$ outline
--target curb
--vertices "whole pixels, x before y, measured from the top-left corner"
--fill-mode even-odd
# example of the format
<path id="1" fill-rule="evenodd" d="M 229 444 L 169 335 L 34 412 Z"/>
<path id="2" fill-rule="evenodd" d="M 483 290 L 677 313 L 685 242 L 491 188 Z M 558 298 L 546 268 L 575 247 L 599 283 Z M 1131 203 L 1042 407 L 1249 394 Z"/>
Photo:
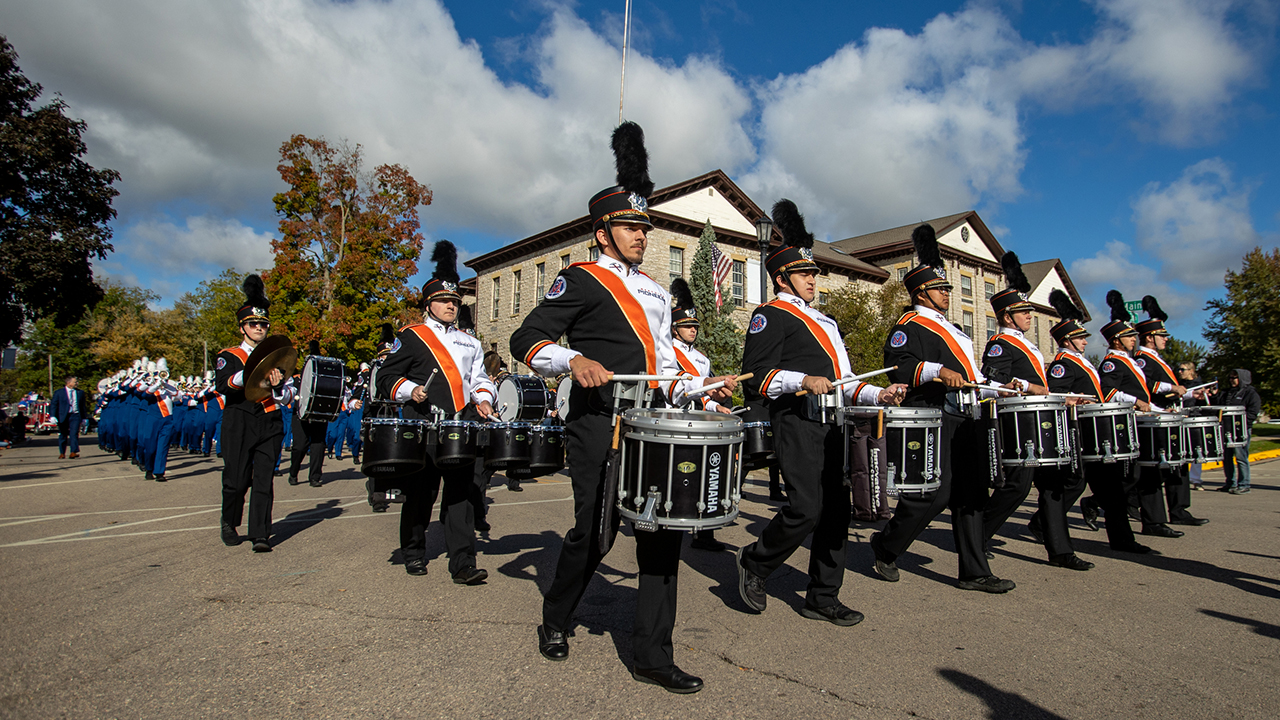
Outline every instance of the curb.
<path id="1" fill-rule="evenodd" d="M 1253 453 L 1249 455 L 1249 463 L 1280 457 L 1280 450 L 1271 450 L 1258 453 Z M 1223 462 L 1211 462 L 1202 464 L 1202 470 L 1208 470 L 1222 468 Z"/>

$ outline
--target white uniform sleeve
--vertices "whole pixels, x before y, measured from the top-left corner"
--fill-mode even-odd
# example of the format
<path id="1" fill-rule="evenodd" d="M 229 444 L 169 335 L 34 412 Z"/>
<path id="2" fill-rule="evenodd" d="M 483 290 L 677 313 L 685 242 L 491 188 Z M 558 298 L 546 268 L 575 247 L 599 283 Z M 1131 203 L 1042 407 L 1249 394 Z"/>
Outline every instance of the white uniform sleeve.
<path id="1" fill-rule="evenodd" d="M 568 372 L 570 368 L 569 364 L 572 359 L 583 353 L 552 343 L 541 348 L 530 360 L 529 366 L 544 377 L 553 377 Z"/>

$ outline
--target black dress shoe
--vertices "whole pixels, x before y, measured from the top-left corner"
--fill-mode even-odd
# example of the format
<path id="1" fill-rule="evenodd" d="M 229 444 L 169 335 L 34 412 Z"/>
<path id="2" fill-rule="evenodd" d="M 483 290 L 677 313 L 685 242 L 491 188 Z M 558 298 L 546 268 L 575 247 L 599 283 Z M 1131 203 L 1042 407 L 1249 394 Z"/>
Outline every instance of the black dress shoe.
<path id="1" fill-rule="evenodd" d="M 1215 491 L 1228 493 L 1235 489 L 1233 484 L 1226 484 L 1216 489 Z"/>
<path id="2" fill-rule="evenodd" d="M 206 452 L 207 453 L 203 453 L 203 457 L 205 458 L 209 458 L 210 457 L 210 453 Z M 221 456 L 219 453 L 219 457 L 221 457 Z"/>
<path id="3" fill-rule="evenodd" d="M 299 485 L 300 481 L 297 476 L 290 475 L 287 480 L 289 485 L 294 486 Z"/>
<path id="4" fill-rule="evenodd" d="M 993 575 L 958 581 L 958 585 L 959 589 L 981 591 L 995 594 L 999 594 L 1008 592 L 1016 587 L 1013 581 L 1001 579 Z"/>
<path id="5" fill-rule="evenodd" d="M 786 501 L 787 497 L 785 493 L 781 490 L 771 490 L 770 492 L 769 499 L 772 501 Z"/>
<path id="6" fill-rule="evenodd" d="M 1091 505 L 1085 505 L 1082 501 L 1081 508 L 1084 523 L 1091 531 L 1098 531 L 1100 528 L 1098 523 L 1099 513 L 1097 509 Z"/>
<path id="7" fill-rule="evenodd" d="M 673 665 L 667 668 L 647 670 L 636 668 L 632 671 L 633 679 L 643 683 L 658 685 L 672 693 L 685 694 L 695 693 L 701 690 L 703 686 L 703 682 L 701 678 L 685 673 Z"/>
<path id="8" fill-rule="evenodd" d="M 562 631 L 556 631 L 550 630 L 541 625 L 537 629 L 539 644 L 539 651 L 542 656 L 553 661 L 562 661 L 568 658 L 569 648 L 567 641 L 567 634 Z"/>
<path id="9" fill-rule="evenodd" d="M 1126 552 L 1138 554 L 1147 554 L 1152 553 L 1152 549 L 1149 547 L 1136 542 L 1117 545 L 1112 545 L 1111 549 L 1121 552 Z"/>
<path id="10" fill-rule="evenodd" d="M 478 532 L 488 532 L 491 530 L 491 526 L 486 520 L 480 519 L 476 519 L 474 523 L 475 530 Z"/>
<path id="11" fill-rule="evenodd" d="M 875 573 L 885 580 L 891 582 L 898 582 L 900 578 L 900 573 L 894 561 L 889 559 L 887 553 L 883 550 L 881 538 L 879 533 L 874 533 L 869 542 L 874 554 L 873 569 Z"/>
<path id="12" fill-rule="evenodd" d="M 756 575 L 745 568 L 742 561 L 742 557 L 746 546 L 738 549 L 736 556 L 736 562 L 738 570 L 740 596 L 748 608 L 758 613 L 766 610 L 767 600 L 765 578 Z"/>
<path id="13" fill-rule="evenodd" d="M 389 503 L 374 503 L 372 506 L 372 512 L 377 513 L 385 513 L 389 508 Z"/>
<path id="14" fill-rule="evenodd" d="M 224 522 L 221 525 L 221 538 L 225 545 L 230 546 L 234 546 L 239 545 L 242 541 L 235 528 Z"/>
<path id="15" fill-rule="evenodd" d="M 473 566 L 470 566 L 461 568 L 452 574 L 453 583 L 463 585 L 476 585 L 487 579 L 488 575 L 487 571 Z"/>
<path id="16" fill-rule="evenodd" d="M 1209 523 L 1209 519 L 1199 518 L 1188 515 L 1186 517 L 1171 519 L 1170 524 L 1189 526 L 1201 526 Z"/>
<path id="17" fill-rule="evenodd" d="M 1170 538 L 1178 538 L 1184 536 L 1183 532 L 1175 530 L 1162 523 L 1143 527 L 1142 535 Z"/>
<path id="18" fill-rule="evenodd" d="M 153 479 L 157 482 L 166 482 L 167 480 L 164 474 L 155 475 Z"/>
<path id="19" fill-rule="evenodd" d="M 995 558 L 994 554 L 989 550 L 988 550 L 984 552 L 986 559 L 990 560 Z"/>
<path id="20" fill-rule="evenodd" d="M 253 543 L 252 549 L 254 553 L 267 553 L 272 552 L 272 548 L 269 542 L 266 538 L 257 538 L 252 541 Z"/>
<path id="21" fill-rule="evenodd" d="M 1094 563 L 1084 560 L 1073 554 L 1066 554 L 1055 556 L 1050 558 L 1048 562 L 1050 566 L 1082 571 L 1086 571 L 1095 567 Z"/>
<path id="22" fill-rule="evenodd" d="M 838 626 L 850 626 L 860 623 L 864 618 L 864 614 L 851 609 L 841 603 L 837 602 L 835 605 L 821 608 L 813 607 L 807 604 L 801 608 L 800 614 L 808 619 L 824 620 Z"/>
<path id="23" fill-rule="evenodd" d="M 428 571 L 427 568 L 427 561 L 424 559 L 412 559 L 405 562 L 405 570 L 407 574 L 418 576 L 426 575 Z"/>
<path id="24" fill-rule="evenodd" d="M 154 480 L 155 476 L 151 471 L 147 471 L 145 474 L 145 479 L 148 480 Z"/>
<path id="25" fill-rule="evenodd" d="M 308 483 L 310 487 L 314 487 L 317 488 L 322 487 L 323 483 L 321 478 L 316 478 L 315 479 L 311 479 Z"/>
<path id="26" fill-rule="evenodd" d="M 507 483 L 507 487 L 508 491 L 513 492 L 523 492 L 523 489 L 520 485 L 519 480 L 515 479 L 508 479 Z"/>

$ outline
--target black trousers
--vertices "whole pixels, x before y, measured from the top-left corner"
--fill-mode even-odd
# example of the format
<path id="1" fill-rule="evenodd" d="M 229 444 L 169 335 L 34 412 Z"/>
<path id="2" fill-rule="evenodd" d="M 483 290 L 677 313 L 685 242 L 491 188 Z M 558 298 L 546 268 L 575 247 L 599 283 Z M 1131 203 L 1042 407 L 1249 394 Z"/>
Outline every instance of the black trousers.
<path id="1" fill-rule="evenodd" d="M 1135 466 L 1133 473 L 1134 477 L 1129 490 L 1129 504 L 1131 508 L 1136 502 L 1143 527 L 1166 523 L 1170 520 L 1166 512 L 1164 487 L 1171 471 L 1149 466 Z"/>
<path id="2" fill-rule="evenodd" d="M 487 515 L 486 501 L 488 488 L 495 472 L 485 467 L 485 459 L 482 455 L 475 460 L 473 475 L 473 487 L 468 495 L 473 507 L 473 513 L 476 520 L 483 520 Z"/>
<path id="3" fill-rule="evenodd" d="M 224 413 L 221 434 L 221 448 L 224 459 L 222 521 L 233 528 L 242 524 L 245 494 L 252 488 L 249 498 L 248 536 L 253 539 L 264 539 L 270 536 L 273 496 L 273 477 L 283 437 L 283 420 L 279 411 L 258 415 L 230 408 Z"/>
<path id="4" fill-rule="evenodd" d="M 471 501 L 472 481 L 472 465 L 438 468 L 434 461 L 434 453 L 429 449 L 427 466 L 421 471 L 405 479 L 401 485 L 405 500 L 401 508 L 400 527 L 400 543 L 405 562 L 425 557 L 426 537 L 431 510 L 437 498 L 441 499 L 440 522 L 444 529 L 449 572 L 453 574 L 462 568 L 476 565 L 474 517 Z"/>
<path id="5" fill-rule="evenodd" d="M 1173 520 L 1183 520 L 1193 517 L 1189 511 L 1191 503 L 1191 490 L 1189 476 L 1189 467 L 1186 463 L 1165 471 L 1164 486 L 1168 513 L 1168 517 Z"/>
<path id="6" fill-rule="evenodd" d="M 881 534 L 882 547 L 895 559 L 903 554 L 936 516 L 945 508 L 951 508 L 953 537 L 959 558 L 959 578 L 965 580 L 992 575 L 985 556 L 985 544 L 983 540 L 983 511 L 988 498 L 987 479 L 983 470 L 986 466 L 985 447 L 979 441 L 975 422 L 969 418 L 943 412 L 940 442 L 947 461 L 942 464 L 941 487 L 932 493 L 900 493 L 894 514 Z"/>
<path id="7" fill-rule="evenodd" d="M 566 445 L 574 495 L 574 525 L 565 535 L 552 583 L 544 597 L 543 624 L 551 630 L 564 631 L 571 627 L 573 614 L 603 557 L 598 544 L 605 458 L 612 439 L 611 417 L 605 415 L 584 415 L 566 425 Z M 677 577 L 683 536 L 681 532 L 659 528 L 656 532 L 636 531 L 636 557 L 639 570 L 639 588 L 632 634 L 634 667 L 641 669 L 667 668 L 675 663 L 672 637 L 677 605 Z M 603 531 L 617 535 L 619 516 L 615 512 L 613 525 Z"/>
<path id="8" fill-rule="evenodd" d="M 843 432 L 839 426 L 805 420 L 793 414 L 785 413 L 772 418 L 775 445 L 779 466 L 788 480 L 788 504 L 780 509 L 765 527 L 757 541 L 747 547 L 742 554 L 742 564 L 749 572 L 767 578 L 787 561 L 808 535 L 812 535 L 806 603 L 814 607 L 829 607 L 837 604 L 844 576 L 848 527 L 851 515 L 851 493 L 844 474 Z"/>
<path id="9" fill-rule="evenodd" d="M 1068 466 L 1051 468 L 1040 468 L 1035 474 L 1033 481 L 1038 491 L 1038 508 L 1029 523 L 1039 528 L 1044 536 L 1047 553 L 1050 558 L 1060 555 L 1074 554 L 1074 548 L 1071 542 L 1067 514 L 1085 489 L 1086 483 L 1083 472 L 1079 470 L 1074 471 Z"/>
<path id="10" fill-rule="evenodd" d="M 1118 462 L 1110 464 L 1098 463 L 1089 463 L 1085 465 L 1085 477 L 1097 503 L 1104 511 L 1106 520 L 1106 530 L 1110 546 L 1116 548 L 1134 544 L 1135 538 L 1128 514 L 1128 499 L 1138 484 L 1138 475 L 1132 462 Z"/>
<path id="11" fill-rule="evenodd" d="M 1009 518 L 1028 496 L 1037 472 L 1036 467 L 1010 467 L 1004 469 L 1005 483 L 1002 487 L 992 489 L 986 504 L 983 509 L 983 538 L 985 547 Z"/>
<path id="12" fill-rule="evenodd" d="M 297 414 L 292 414 L 293 430 L 293 446 L 290 463 L 289 476 L 293 478 L 298 477 L 304 456 L 310 455 L 308 481 L 313 482 L 320 480 L 325 453 L 325 435 L 328 423 L 322 422 L 304 422 Z"/>

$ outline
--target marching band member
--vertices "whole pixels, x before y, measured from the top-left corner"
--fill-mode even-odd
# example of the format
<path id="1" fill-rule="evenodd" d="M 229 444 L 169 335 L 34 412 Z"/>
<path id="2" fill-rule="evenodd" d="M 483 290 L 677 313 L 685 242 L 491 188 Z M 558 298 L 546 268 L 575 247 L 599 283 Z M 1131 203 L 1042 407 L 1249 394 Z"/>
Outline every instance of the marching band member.
<path id="1" fill-rule="evenodd" d="M 246 397 L 244 367 L 252 351 L 267 335 L 270 325 L 269 313 L 270 301 L 266 298 L 262 281 L 258 275 L 250 274 L 243 283 L 246 300 L 236 313 L 243 341 L 239 346 L 222 350 L 216 359 L 216 389 L 225 399 L 220 445 L 224 457 L 221 535 L 224 545 L 233 546 L 241 542 L 237 529 L 243 517 L 245 495 L 250 489 L 248 530 L 254 552 L 270 552 L 271 515 L 273 500 L 273 476 L 283 435 L 283 423 L 280 407 L 292 400 L 293 392 L 278 368 L 273 368 L 267 376 L 272 392 L 254 402 Z"/>
<path id="2" fill-rule="evenodd" d="M 899 492 L 895 513 L 883 530 L 871 537 L 875 572 L 890 583 L 900 580 L 896 561 L 944 508 L 951 507 L 953 540 L 959 557 L 959 589 L 1004 593 L 1016 588 L 1014 582 L 993 576 L 986 559 L 983 538 L 983 512 L 988 500 L 988 477 L 976 469 L 988 467 L 985 444 L 979 441 L 976 423 L 960 392 L 966 384 L 987 381 L 974 365 L 972 339 L 946 318 L 952 285 L 947 280 L 934 229 L 925 223 L 913 231 L 913 243 L 921 264 L 909 271 L 903 279 L 914 306 L 900 318 L 885 342 L 885 365 L 898 367 L 888 377 L 908 383 L 905 406 L 941 408 L 941 485 L 936 491 L 918 494 Z"/>
<path id="3" fill-rule="evenodd" d="M 1173 370 L 1159 354 L 1166 348 L 1169 341 L 1169 333 L 1163 324 L 1169 318 L 1161 309 L 1155 296 L 1146 295 L 1142 301 L 1142 307 L 1149 317 L 1136 325 L 1139 336 L 1139 345 L 1135 353 L 1135 358 L 1145 374 L 1148 388 L 1152 396 L 1160 398 L 1172 407 L 1180 406 L 1184 401 L 1190 403 L 1203 397 L 1204 390 L 1190 391 L 1179 382 Z M 1172 524 L 1194 526 L 1206 525 L 1209 520 L 1193 516 L 1189 510 L 1191 499 L 1189 477 L 1184 474 L 1186 464 L 1180 464 L 1176 467 L 1160 470 L 1165 488 L 1168 516 Z"/>
<path id="4" fill-rule="evenodd" d="M 287 481 L 291 486 L 300 484 L 299 475 L 304 458 L 309 456 L 308 483 L 311 487 L 322 487 L 322 470 L 325 457 L 325 437 L 327 426 L 326 421 L 304 421 L 301 416 L 303 409 L 300 403 L 296 403 L 288 419 L 292 426 L 293 440 Z M 320 356 L 319 341 L 313 339 L 308 342 L 308 356 Z"/>
<path id="5" fill-rule="evenodd" d="M 378 393 L 376 382 L 377 375 L 396 342 L 396 333 L 391 323 L 383 323 L 380 327 L 380 339 L 376 346 L 376 354 L 371 364 L 369 381 L 365 386 L 364 391 L 358 398 L 364 406 L 369 406 L 370 411 L 374 409 L 372 405 L 378 402 L 381 397 Z M 391 504 L 385 492 L 376 492 L 374 478 L 370 477 L 366 479 L 366 488 L 368 495 L 368 501 L 373 512 L 380 513 L 386 512 Z"/>
<path id="6" fill-rule="evenodd" d="M 652 224 L 646 210 L 653 183 L 649 178 L 641 128 L 628 121 L 615 130 L 612 140 L 618 172 L 618 185 L 599 192 L 588 203 L 600 256 L 596 262 L 574 264 L 561 271 L 544 297 L 509 340 L 512 354 L 545 378 L 573 372 L 572 400 L 565 416 L 567 452 L 575 504 L 573 528 L 565 534 L 553 580 L 544 597 L 542 623 L 538 628 L 539 652 L 548 659 L 559 661 L 568 657 L 573 614 L 601 560 L 600 533 L 617 534 L 618 514 L 609 527 L 601 528 L 602 504 L 615 502 L 603 492 L 605 462 L 613 431 L 611 380 L 613 373 L 676 374 L 677 369 L 671 338 L 671 309 L 665 289 L 639 270 Z M 677 576 L 682 540 L 681 532 L 660 527 L 655 532 L 635 532 L 639 587 L 633 630 L 633 678 L 680 693 L 698 692 L 703 681 L 680 670 L 674 663 L 672 636 L 676 610 Z M 683 382 L 662 388 L 672 397 L 681 397 Z M 728 384 L 712 397 L 723 400 L 733 388 L 732 377 Z M 556 345 L 562 336 L 567 337 L 569 348 Z"/>
<path id="7" fill-rule="evenodd" d="M 422 287 L 423 322 L 403 328 L 377 375 L 378 395 L 405 403 L 403 410 L 405 419 L 434 419 L 433 407 L 452 417 L 473 402 L 481 418 L 492 416 L 496 389 L 483 370 L 480 341 L 455 326 L 460 303 L 455 247 L 443 240 L 436 243 L 431 259 L 437 264 L 432 278 Z M 444 527 L 450 574 L 455 584 L 476 585 L 486 580 L 488 572 L 476 566 L 474 514 L 470 498 L 472 466 L 441 467 L 436 464 L 434 448 L 428 448 L 426 466 L 405 483 L 400 525 L 400 542 L 407 574 L 426 575 L 426 536 L 431 508 L 442 493 L 441 523 Z"/>
<path id="8" fill-rule="evenodd" d="M 766 608 L 766 579 L 780 568 L 811 533 L 808 593 L 801 614 L 807 618 L 849 627 L 863 620 L 863 614 L 844 605 L 839 598 L 845 571 L 845 557 L 852 498 L 844 476 L 843 429 L 815 410 L 821 395 L 839 391 L 847 404 L 873 405 L 897 402 L 906 385 L 899 384 L 883 389 L 864 382 L 835 387 L 833 381 L 853 376 L 847 350 L 834 320 L 809 306 L 816 296 L 818 266 L 812 259 L 813 238 L 793 201 L 782 199 L 775 204 L 772 217 L 784 243 L 768 256 L 766 264 L 777 298 L 758 307 L 750 322 L 743 355 L 743 372 L 754 376 L 744 382 L 748 396 L 766 398 L 779 465 L 788 480 L 788 501 L 762 531 L 757 541 L 738 550 L 739 591 L 746 606 L 758 613 Z M 803 389 L 810 397 L 796 396 Z"/>

